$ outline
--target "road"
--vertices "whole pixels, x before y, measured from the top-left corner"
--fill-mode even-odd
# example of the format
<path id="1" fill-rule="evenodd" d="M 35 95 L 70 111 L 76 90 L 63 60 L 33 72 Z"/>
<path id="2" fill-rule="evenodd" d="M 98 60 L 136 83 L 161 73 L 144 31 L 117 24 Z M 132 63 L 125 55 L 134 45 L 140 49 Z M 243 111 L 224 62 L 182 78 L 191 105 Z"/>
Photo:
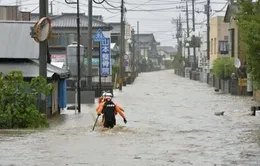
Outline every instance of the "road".
<path id="1" fill-rule="evenodd" d="M 124 124 L 122 118 L 117 115 L 117 120 L 118 126 L 111 130 L 103 130 L 99 123 L 94 133 L 91 130 L 96 117 L 95 110 L 96 105 L 82 105 L 82 114 L 78 114 L 73 111 L 63 111 L 62 115 L 51 120 L 52 128 L 42 131 L 14 134 L 0 134 L 0 165 L 43 166 L 75 166 L 80 165 L 103 166 L 164 166 L 175 165 L 179 166 L 190 165 L 202 166 L 207 165 L 259 165 L 260 155 L 260 121 L 259 117 L 248 116 L 250 107 L 253 103 L 251 98 L 226 95 L 214 92 L 214 89 L 204 84 L 190 80 L 174 75 L 173 71 L 158 71 L 160 72 L 142 73 L 133 84 L 123 88 L 123 92 L 115 92 L 115 102 L 119 104 L 125 109 L 128 123 Z M 218 111 L 225 111 L 224 116 L 217 116 L 213 114 Z"/>

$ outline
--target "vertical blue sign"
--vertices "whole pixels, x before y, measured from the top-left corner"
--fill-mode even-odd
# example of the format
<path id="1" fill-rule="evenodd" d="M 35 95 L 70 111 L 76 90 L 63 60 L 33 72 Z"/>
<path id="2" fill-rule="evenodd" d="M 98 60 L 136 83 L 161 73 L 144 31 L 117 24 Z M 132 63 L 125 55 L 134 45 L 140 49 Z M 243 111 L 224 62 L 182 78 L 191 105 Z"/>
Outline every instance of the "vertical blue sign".
<path id="1" fill-rule="evenodd" d="M 101 61 L 100 64 L 101 76 L 109 76 L 111 72 L 111 55 L 110 42 L 110 38 L 106 38 L 105 40 L 100 42 L 100 49 L 101 49 L 100 51 L 101 55 L 100 54 L 101 58 L 100 56 Z"/>

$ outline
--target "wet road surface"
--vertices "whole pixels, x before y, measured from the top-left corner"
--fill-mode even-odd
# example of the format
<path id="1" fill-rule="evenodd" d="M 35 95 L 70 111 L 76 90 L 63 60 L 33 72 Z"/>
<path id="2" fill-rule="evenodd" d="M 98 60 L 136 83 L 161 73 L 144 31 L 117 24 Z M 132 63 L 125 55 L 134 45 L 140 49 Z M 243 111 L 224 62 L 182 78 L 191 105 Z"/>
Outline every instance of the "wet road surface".
<path id="1" fill-rule="evenodd" d="M 9 135 L 1 133 L 0 138 L 0 165 L 43 166 L 63 166 L 67 165 L 74 166 L 80 165 L 103 166 L 145 166 L 194 165 L 198 166 L 211 165 L 260 165 L 260 121 L 259 117 L 255 117 L 247 116 L 250 107 L 253 102 L 250 98 L 237 97 L 216 93 L 212 87 L 174 75 L 172 71 L 159 71 L 161 72 L 146 73 L 140 74 L 134 84 L 123 88 L 123 92 L 115 92 L 115 102 L 118 103 L 125 109 L 128 123 L 124 124 L 122 118 L 117 115 L 117 120 L 118 126 L 111 130 L 106 130 L 102 129 L 99 123 L 95 131 L 91 132 L 94 121 L 96 117 L 95 112 L 96 105 L 86 105 L 82 106 L 82 114 L 77 114 L 73 111 L 63 111 L 62 115 L 51 120 L 53 125 L 50 129 L 24 134 Z M 214 113 L 218 111 L 225 111 L 225 116 L 215 116 Z"/>

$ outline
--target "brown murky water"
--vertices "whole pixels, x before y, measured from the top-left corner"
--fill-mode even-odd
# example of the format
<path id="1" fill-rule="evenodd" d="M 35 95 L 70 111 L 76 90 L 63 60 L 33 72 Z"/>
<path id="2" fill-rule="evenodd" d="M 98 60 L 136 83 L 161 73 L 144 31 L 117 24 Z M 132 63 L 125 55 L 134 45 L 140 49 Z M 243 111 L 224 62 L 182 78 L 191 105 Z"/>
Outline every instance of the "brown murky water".
<path id="1" fill-rule="evenodd" d="M 124 87 L 123 92 L 116 92 L 115 102 L 120 104 L 125 109 L 128 122 L 125 126 L 121 117 L 117 117 L 118 126 L 111 130 L 104 130 L 99 124 L 94 132 L 91 131 L 96 117 L 95 112 L 95 105 L 84 105 L 83 110 L 81 114 L 77 114 L 73 111 L 64 111 L 61 116 L 52 120 L 52 125 L 51 129 L 41 131 L 13 134 L 7 132 L 0 134 L 0 165 L 43 166 L 63 166 L 67 165 L 74 166 L 80 165 L 103 166 L 145 166 L 194 165 L 198 166 L 211 165 L 260 165 L 260 117 L 255 117 L 247 116 L 248 110 L 253 102 L 248 98 L 237 97 L 215 93 L 213 89 L 204 84 L 179 77 L 173 74 L 173 71 L 162 71 L 158 72 L 148 73 L 141 74 L 133 85 Z M 225 116 L 214 116 L 215 111 L 225 111 Z"/>

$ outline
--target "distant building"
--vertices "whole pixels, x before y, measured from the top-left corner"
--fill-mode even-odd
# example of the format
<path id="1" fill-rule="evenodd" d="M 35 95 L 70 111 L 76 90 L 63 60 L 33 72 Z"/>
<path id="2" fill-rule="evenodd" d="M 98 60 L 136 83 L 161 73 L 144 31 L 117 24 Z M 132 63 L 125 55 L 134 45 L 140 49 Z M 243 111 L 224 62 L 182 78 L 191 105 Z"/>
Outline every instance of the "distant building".
<path id="1" fill-rule="evenodd" d="M 30 33 L 31 31 L 30 27 L 34 26 L 35 22 L 25 21 L 0 21 L 0 35 L 2 41 L 0 45 L 0 70 L 3 74 L 7 74 L 12 71 L 17 70 L 22 72 L 25 80 L 28 81 L 33 78 L 39 76 L 39 44 L 34 41 L 31 37 Z M 67 99 L 66 92 L 66 79 L 70 77 L 70 72 L 61 68 L 52 65 L 48 63 L 47 66 L 47 78 L 48 82 L 52 82 L 54 85 L 54 87 L 52 95 L 48 96 L 48 110 L 47 115 L 49 116 L 56 113 L 59 113 L 61 108 L 66 108 Z"/>
<path id="2" fill-rule="evenodd" d="M 18 20 L 29 21 L 30 19 L 30 12 L 23 12 L 19 10 L 19 6 L 1 6 L 0 4 L 0 20 L 13 20 L 20 21 Z"/>
<path id="3" fill-rule="evenodd" d="M 162 60 L 173 60 L 175 55 L 177 54 L 177 51 L 174 47 L 170 46 L 158 46 L 157 48 L 159 56 L 163 57 L 162 58 Z"/>
<path id="4" fill-rule="evenodd" d="M 138 35 L 135 35 L 135 39 L 138 43 L 137 44 L 140 49 L 140 58 L 147 60 L 151 60 L 154 64 L 158 64 L 158 58 L 160 58 L 160 56 L 158 54 L 157 47 L 160 43 L 155 40 L 154 34 L 139 34 L 139 38 Z"/>

